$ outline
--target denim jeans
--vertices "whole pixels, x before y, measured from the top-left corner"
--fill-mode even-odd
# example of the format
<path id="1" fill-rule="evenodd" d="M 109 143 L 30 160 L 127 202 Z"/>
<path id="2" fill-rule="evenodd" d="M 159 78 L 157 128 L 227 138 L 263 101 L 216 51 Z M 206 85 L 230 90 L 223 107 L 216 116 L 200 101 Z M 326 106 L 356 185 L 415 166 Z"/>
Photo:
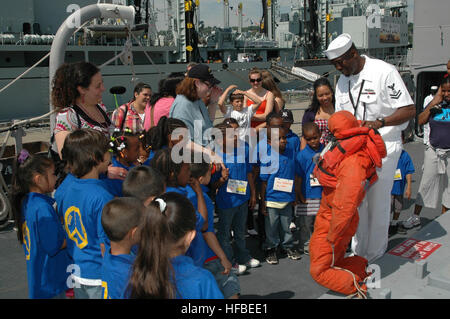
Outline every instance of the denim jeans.
<path id="1" fill-rule="evenodd" d="M 251 259 L 249 251 L 246 247 L 246 243 L 245 236 L 247 228 L 248 200 L 239 206 L 228 209 L 221 209 L 217 208 L 218 218 L 219 216 L 217 237 L 220 244 L 230 262 L 234 263 L 234 261 L 240 264 L 245 264 Z M 230 242 L 230 231 L 233 230 L 236 255 L 236 259 L 234 257 L 233 249 Z"/>
<path id="2" fill-rule="evenodd" d="M 267 207 L 267 211 L 268 215 L 265 218 L 266 242 L 266 249 L 270 249 L 278 247 L 281 243 L 281 247 L 285 249 L 293 247 L 294 238 L 289 226 L 292 220 L 292 205 L 290 202 L 287 206 L 282 209 Z"/>

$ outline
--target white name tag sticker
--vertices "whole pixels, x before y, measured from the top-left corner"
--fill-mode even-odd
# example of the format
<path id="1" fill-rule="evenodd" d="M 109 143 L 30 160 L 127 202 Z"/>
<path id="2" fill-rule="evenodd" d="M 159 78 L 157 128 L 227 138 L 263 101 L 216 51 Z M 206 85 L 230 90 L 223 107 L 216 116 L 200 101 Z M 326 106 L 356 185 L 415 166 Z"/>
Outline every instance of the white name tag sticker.
<path id="1" fill-rule="evenodd" d="M 293 189 L 293 185 L 294 181 L 292 180 L 280 178 L 275 177 L 274 183 L 273 190 L 280 191 L 284 192 L 291 193 Z"/>
<path id="2" fill-rule="evenodd" d="M 244 181 L 240 180 L 229 179 L 227 185 L 227 192 L 241 195 L 246 195 L 246 193 L 248 181 Z"/>
<path id="3" fill-rule="evenodd" d="M 317 178 L 312 175 L 314 174 L 310 174 L 310 186 L 312 187 L 321 186 L 321 185 Z"/>
<path id="4" fill-rule="evenodd" d="M 394 181 L 401 180 L 402 180 L 402 176 L 401 171 L 400 169 L 396 169 L 394 176 Z"/>

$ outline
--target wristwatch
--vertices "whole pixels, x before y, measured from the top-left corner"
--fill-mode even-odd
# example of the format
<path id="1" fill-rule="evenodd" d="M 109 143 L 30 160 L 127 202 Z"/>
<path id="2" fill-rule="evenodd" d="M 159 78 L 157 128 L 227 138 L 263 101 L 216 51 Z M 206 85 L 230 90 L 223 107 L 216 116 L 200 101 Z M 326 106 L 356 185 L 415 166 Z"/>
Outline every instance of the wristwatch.
<path id="1" fill-rule="evenodd" d="M 380 128 L 385 126 L 385 119 L 383 117 L 379 117 L 377 118 L 376 119 L 376 120 L 381 122 L 381 127 Z"/>

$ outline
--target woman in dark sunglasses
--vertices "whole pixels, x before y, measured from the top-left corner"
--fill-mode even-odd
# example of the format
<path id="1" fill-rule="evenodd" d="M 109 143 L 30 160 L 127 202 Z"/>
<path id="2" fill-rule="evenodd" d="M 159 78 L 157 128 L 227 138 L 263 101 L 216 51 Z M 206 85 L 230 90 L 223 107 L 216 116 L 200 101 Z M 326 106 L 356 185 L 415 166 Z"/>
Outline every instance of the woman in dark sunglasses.
<path id="1" fill-rule="evenodd" d="M 274 107 L 274 95 L 269 91 L 262 87 L 262 83 L 263 77 L 260 69 L 252 68 L 249 73 L 249 79 L 251 87 L 247 92 L 253 93 L 260 97 L 263 101 L 253 117 L 251 123 L 251 127 L 258 129 L 266 126 L 266 119 L 269 113 L 271 113 Z M 244 99 L 244 105 L 248 107 L 256 103 L 245 96 Z"/>

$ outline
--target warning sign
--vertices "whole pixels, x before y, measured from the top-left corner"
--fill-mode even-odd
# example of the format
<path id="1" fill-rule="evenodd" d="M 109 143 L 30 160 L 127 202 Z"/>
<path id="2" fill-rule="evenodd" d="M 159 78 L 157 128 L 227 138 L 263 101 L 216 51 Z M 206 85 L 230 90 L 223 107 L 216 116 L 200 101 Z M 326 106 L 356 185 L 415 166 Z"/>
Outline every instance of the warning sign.
<path id="1" fill-rule="evenodd" d="M 405 241 L 388 252 L 389 254 L 405 258 L 416 260 L 425 259 L 441 246 L 441 244 L 431 242 L 427 241 L 420 241 L 412 238 Z"/>

